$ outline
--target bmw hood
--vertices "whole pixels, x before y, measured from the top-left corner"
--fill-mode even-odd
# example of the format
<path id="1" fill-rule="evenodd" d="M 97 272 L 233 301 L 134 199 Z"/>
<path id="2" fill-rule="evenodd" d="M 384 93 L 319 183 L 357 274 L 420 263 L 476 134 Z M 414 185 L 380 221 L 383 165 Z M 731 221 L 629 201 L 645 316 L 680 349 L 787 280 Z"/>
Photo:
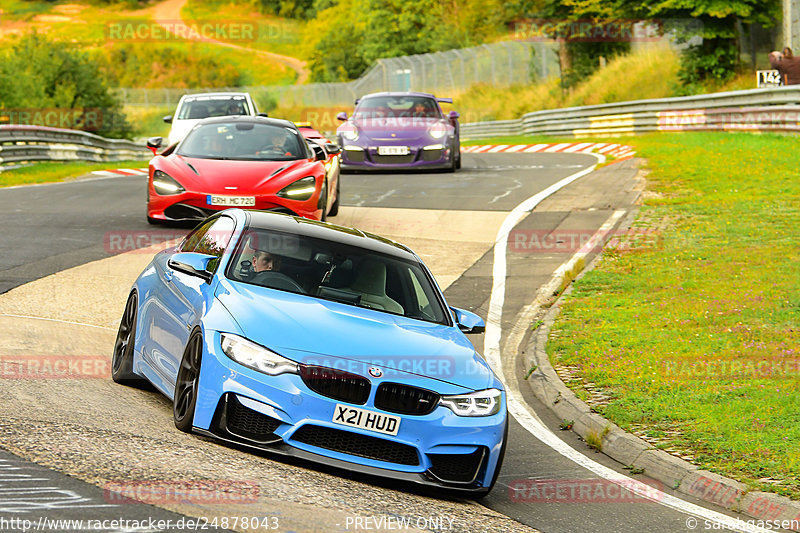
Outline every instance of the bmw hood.
<path id="1" fill-rule="evenodd" d="M 384 375 L 372 377 L 421 376 L 472 390 L 482 390 L 496 385 L 494 374 L 469 341 L 455 328 L 340 303 L 227 280 L 222 280 L 215 296 L 234 317 L 245 337 L 282 355 L 303 364 L 331 367 L 365 375 L 371 366 Z"/>

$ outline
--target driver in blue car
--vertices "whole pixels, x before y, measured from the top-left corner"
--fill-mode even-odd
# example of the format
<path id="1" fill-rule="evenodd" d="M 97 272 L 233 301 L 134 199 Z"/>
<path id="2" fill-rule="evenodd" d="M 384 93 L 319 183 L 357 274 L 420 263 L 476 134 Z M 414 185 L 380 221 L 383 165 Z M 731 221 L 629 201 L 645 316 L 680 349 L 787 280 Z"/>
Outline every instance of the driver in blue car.
<path id="1" fill-rule="evenodd" d="M 280 257 L 273 255 L 266 251 L 260 250 L 255 252 L 253 259 L 253 272 L 258 273 L 258 272 L 277 271 L 280 269 Z"/>

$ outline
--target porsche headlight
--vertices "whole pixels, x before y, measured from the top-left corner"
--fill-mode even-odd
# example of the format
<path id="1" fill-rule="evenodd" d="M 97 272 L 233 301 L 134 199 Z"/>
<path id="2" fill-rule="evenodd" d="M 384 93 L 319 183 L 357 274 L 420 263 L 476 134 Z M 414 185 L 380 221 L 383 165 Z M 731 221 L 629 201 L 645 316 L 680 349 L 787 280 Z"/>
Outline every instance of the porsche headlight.
<path id="1" fill-rule="evenodd" d="M 357 127 L 353 124 L 347 123 L 340 126 L 339 131 L 345 140 L 354 141 L 359 137 L 359 133 Z"/>
<path id="2" fill-rule="evenodd" d="M 288 373 L 298 373 L 298 363 L 287 359 L 261 346 L 239 336 L 231 334 L 221 334 L 221 348 L 228 357 L 241 364 L 272 376 Z"/>
<path id="3" fill-rule="evenodd" d="M 500 411 L 502 391 L 494 388 L 462 395 L 441 396 L 440 404 L 452 410 L 456 415 L 470 417 L 488 416 L 493 415 Z"/>
<path id="4" fill-rule="evenodd" d="M 153 177 L 153 185 L 156 192 L 160 195 L 176 195 L 185 192 L 185 190 L 183 186 L 173 178 L 166 173 L 160 170 L 155 170 Z"/>
<path id="5" fill-rule="evenodd" d="M 278 196 L 295 200 L 303 201 L 311 198 L 316 190 L 316 181 L 313 176 L 309 176 L 300 179 L 285 187 L 278 192 Z"/>
<path id="6" fill-rule="evenodd" d="M 445 136 L 447 132 L 447 128 L 442 122 L 437 122 L 430 127 L 429 131 L 429 135 L 434 139 L 440 139 Z"/>

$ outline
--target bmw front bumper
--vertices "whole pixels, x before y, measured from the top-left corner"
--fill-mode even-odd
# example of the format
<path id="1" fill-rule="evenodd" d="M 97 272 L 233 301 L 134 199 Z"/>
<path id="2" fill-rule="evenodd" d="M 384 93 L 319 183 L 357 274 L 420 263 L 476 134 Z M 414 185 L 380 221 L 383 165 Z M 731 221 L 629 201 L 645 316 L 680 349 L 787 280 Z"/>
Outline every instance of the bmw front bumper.
<path id="1" fill-rule="evenodd" d="M 203 357 L 194 425 L 197 433 L 253 448 L 300 458 L 356 472 L 469 492 L 484 492 L 492 483 L 503 453 L 507 422 L 504 395 L 500 412 L 484 417 L 459 417 L 446 407 L 438 406 L 426 415 L 387 414 L 401 417 L 397 436 L 341 425 L 333 422 L 335 406 L 344 402 L 318 393 L 308 387 L 301 376 L 296 374 L 266 375 L 238 364 L 221 352 L 219 332 L 206 334 L 206 352 Z M 385 413 L 374 406 L 375 392 L 381 380 L 371 379 L 372 387 L 366 404 L 351 404 L 356 408 Z M 428 388 L 437 381 L 431 379 Z"/>

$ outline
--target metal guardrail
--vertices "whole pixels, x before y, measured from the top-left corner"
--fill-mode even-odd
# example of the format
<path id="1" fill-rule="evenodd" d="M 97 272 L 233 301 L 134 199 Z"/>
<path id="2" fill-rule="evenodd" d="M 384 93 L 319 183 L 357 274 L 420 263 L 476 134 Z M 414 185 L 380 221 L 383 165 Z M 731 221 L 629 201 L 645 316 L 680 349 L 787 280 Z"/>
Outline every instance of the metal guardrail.
<path id="1" fill-rule="evenodd" d="M 65 161 L 78 160 L 103 162 L 142 159 L 151 154 L 144 145 L 125 140 L 109 139 L 83 131 L 24 125 L 1 125 L 0 130 L 0 164 L 35 161 Z"/>
<path id="2" fill-rule="evenodd" d="M 693 96 L 645 100 L 539 111 L 523 115 L 520 119 L 462 124 L 461 134 L 464 139 L 475 139 L 499 136 L 528 135 L 574 136 L 579 137 L 626 135 L 656 131 L 694 131 L 703 130 L 726 131 L 767 131 L 795 133 L 800 130 L 800 86 L 785 87 L 728 92 Z"/>

